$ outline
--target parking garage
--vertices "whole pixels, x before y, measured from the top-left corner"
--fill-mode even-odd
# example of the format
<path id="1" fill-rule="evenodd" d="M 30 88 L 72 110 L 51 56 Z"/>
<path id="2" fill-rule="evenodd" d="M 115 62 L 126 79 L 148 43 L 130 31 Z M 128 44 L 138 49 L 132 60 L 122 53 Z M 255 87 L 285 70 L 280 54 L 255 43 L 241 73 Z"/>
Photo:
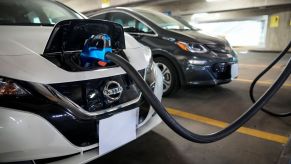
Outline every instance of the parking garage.
<path id="1" fill-rule="evenodd" d="M 108 53 L 115 53 L 123 58 L 136 69 L 154 94 L 162 103 L 174 119 L 184 127 L 192 132 L 203 134 L 210 134 L 225 128 L 251 108 L 254 103 L 250 98 L 250 87 L 257 76 L 264 70 L 281 54 L 282 58 L 255 83 L 253 92 L 256 102 L 274 83 L 283 70 L 287 69 L 290 60 L 291 28 L 291 2 L 287 0 L 163 0 L 156 1 L 144 0 L 58 0 L 56 6 L 47 3 L 40 4 L 48 19 L 48 23 L 43 23 L 44 14 L 37 16 L 39 10 L 25 14 L 17 12 L 31 21 L 16 23 L 20 17 L 10 22 L 10 13 L 3 0 L 0 15 L 0 41 L 4 46 L 0 46 L 0 107 L 0 161 L 6 163 L 85 163 L 100 164 L 114 163 L 127 164 L 166 163 L 170 164 L 219 163 L 289 164 L 291 160 L 291 118 L 289 113 L 291 109 L 291 80 L 289 76 L 277 92 L 263 105 L 264 109 L 273 113 L 287 113 L 285 117 L 279 117 L 260 110 L 233 133 L 215 142 L 207 143 L 193 143 L 177 134 L 163 120 L 159 123 L 159 117 L 154 108 L 140 87 L 135 85 L 135 81 L 115 63 L 101 56 Z M 22 63 L 24 67 L 9 69 L 13 60 Z M 85 23 L 76 21 L 73 11 L 77 13 Z M 69 12 L 61 11 L 57 12 L 64 4 Z M 28 132 L 33 133 L 33 142 L 30 136 Z M 105 72 L 114 69 L 111 74 Z M 38 24 L 43 29 L 37 30 Z M 35 102 L 31 97 L 37 97 Z M 99 28 L 101 32 L 97 35 Z"/>

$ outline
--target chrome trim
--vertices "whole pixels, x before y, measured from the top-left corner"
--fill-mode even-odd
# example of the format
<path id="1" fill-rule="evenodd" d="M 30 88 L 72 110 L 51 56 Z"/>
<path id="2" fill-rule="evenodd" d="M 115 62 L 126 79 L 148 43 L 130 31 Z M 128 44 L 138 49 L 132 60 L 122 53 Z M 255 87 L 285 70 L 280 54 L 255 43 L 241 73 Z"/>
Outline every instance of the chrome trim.
<path id="1" fill-rule="evenodd" d="M 137 35 L 141 35 L 148 36 L 157 37 L 159 35 L 145 33 L 141 33 L 131 32 L 126 32 L 129 34 Z"/>
<path id="2" fill-rule="evenodd" d="M 90 118 L 110 112 L 112 112 L 125 107 L 133 104 L 138 102 L 140 99 L 142 95 L 142 93 L 140 93 L 138 97 L 134 99 L 119 105 L 109 108 L 94 112 L 89 112 L 84 109 L 74 102 L 67 97 L 63 95 L 55 89 L 49 85 L 45 84 L 35 83 L 30 83 L 31 86 L 42 95 L 44 96 L 50 100 L 64 107 L 70 111 L 73 115 L 78 117 L 82 119 L 90 119 Z M 146 78 L 146 69 L 142 69 L 144 72 L 144 81 Z"/>
<path id="3" fill-rule="evenodd" d="M 73 115 L 78 117 L 82 119 L 90 119 L 90 117 L 94 117 L 96 116 L 117 110 L 138 102 L 139 101 L 141 97 L 141 92 L 140 94 L 137 98 L 132 100 L 116 106 L 111 108 L 103 109 L 100 111 L 93 112 L 89 112 L 84 109 L 74 102 L 67 97 L 63 95 L 55 89 L 49 85 L 36 83 L 31 83 L 32 86 L 41 94 L 50 100 L 64 107 L 70 111 Z"/>
<path id="4" fill-rule="evenodd" d="M 105 86 L 103 90 L 103 95 L 109 99 L 109 100 L 107 101 L 112 102 L 119 100 L 121 96 L 123 91 L 123 87 L 121 87 L 121 85 L 117 82 L 113 80 L 114 81 L 108 81 L 105 85 Z M 109 86 L 112 84 L 115 85 L 113 84 L 117 85 L 117 88 L 109 89 Z M 118 94 L 118 96 L 116 97 L 111 97 L 112 94 Z"/>
<path id="5" fill-rule="evenodd" d="M 144 24 L 150 29 L 154 32 L 154 34 L 140 33 L 133 33 L 127 32 L 130 34 L 134 34 L 143 35 L 157 37 L 158 35 L 158 33 L 150 26 L 146 23 L 140 19 L 138 18 L 134 15 L 128 12 L 120 10 L 112 9 L 114 10 L 108 11 L 103 11 L 102 13 L 102 11 L 93 15 L 92 14 L 89 18 L 103 14 L 114 13 L 119 12 L 127 14 L 131 16 L 137 20 Z M 128 10 L 134 12 L 137 14 L 138 14 L 138 13 L 132 10 Z"/>

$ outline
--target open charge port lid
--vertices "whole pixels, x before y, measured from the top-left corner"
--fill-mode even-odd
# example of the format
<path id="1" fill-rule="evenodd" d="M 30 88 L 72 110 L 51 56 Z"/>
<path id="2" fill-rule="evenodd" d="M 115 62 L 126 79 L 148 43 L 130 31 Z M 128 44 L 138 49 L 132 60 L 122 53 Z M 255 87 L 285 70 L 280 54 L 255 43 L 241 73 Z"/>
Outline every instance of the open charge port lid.
<path id="1" fill-rule="evenodd" d="M 74 19 L 72 20 L 65 20 L 60 22 L 56 24 L 51 34 L 44 51 L 44 54 L 50 53 L 54 53 L 66 51 L 77 51 L 82 50 L 86 39 L 87 39 L 93 35 L 96 35 L 101 33 L 110 35 L 111 41 L 112 49 L 125 49 L 124 31 L 122 26 L 118 24 L 108 21 L 99 20 L 79 19 Z"/>

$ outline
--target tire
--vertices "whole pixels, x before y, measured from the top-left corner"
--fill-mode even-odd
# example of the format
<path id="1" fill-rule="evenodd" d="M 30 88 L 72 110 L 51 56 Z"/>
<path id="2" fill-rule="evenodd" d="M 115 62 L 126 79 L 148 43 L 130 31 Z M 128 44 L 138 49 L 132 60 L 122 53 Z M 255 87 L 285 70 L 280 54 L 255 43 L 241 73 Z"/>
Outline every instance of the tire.
<path id="1" fill-rule="evenodd" d="M 158 57 L 154 58 L 154 61 L 157 65 L 161 71 L 163 75 L 163 96 L 168 96 L 171 94 L 175 93 L 179 87 L 178 75 L 176 70 L 172 63 L 166 58 L 164 57 Z"/>

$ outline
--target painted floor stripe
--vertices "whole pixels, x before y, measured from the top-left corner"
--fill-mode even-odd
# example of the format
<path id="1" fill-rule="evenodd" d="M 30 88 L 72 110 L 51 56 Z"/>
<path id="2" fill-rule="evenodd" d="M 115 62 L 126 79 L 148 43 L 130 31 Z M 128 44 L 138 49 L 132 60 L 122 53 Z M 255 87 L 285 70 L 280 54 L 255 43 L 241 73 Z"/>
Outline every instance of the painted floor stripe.
<path id="1" fill-rule="evenodd" d="M 243 82 L 252 83 L 253 81 L 254 80 L 242 79 L 238 78 L 240 79 L 235 79 L 235 81 Z M 269 85 L 273 84 L 273 82 L 265 81 L 259 81 L 256 83 L 265 85 Z M 287 83 L 282 86 L 284 87 L 291 87 L 291 84 L 289 83 Z"/>
<path id="2" fill-rule="evenodd" d="M 202 116 L 185 112 L 171 108 L 167 108 L 168 112 L 173 115 L 176 116 L 188 119 L 202 123 L 210 125 L 217 127 L 224 128 L 228 126 L 229 125 L 228 123 L 217 120 Z M 237 132 L 251 136 L 271 141 L 276 142 L 283 144 L 286 144 L 288 141 L 288 137 L 280 135 L 262 131 L 254 129 L 243 127 L 242 127 L 238 129 Z"/>
<path id="3" fill-rule="evenodd" d="M 269 65 L 262 65 L 258 64 L 260 65 L 254 64 L 239 64 L 240 67 L 249 67 L 247 68 L 252 67 L 261 68 L 265 68 Z M 277 66 L 273 66 L 272 68 L 279 69 L 283 69 L 285 65 L 281 65 Z"/>

